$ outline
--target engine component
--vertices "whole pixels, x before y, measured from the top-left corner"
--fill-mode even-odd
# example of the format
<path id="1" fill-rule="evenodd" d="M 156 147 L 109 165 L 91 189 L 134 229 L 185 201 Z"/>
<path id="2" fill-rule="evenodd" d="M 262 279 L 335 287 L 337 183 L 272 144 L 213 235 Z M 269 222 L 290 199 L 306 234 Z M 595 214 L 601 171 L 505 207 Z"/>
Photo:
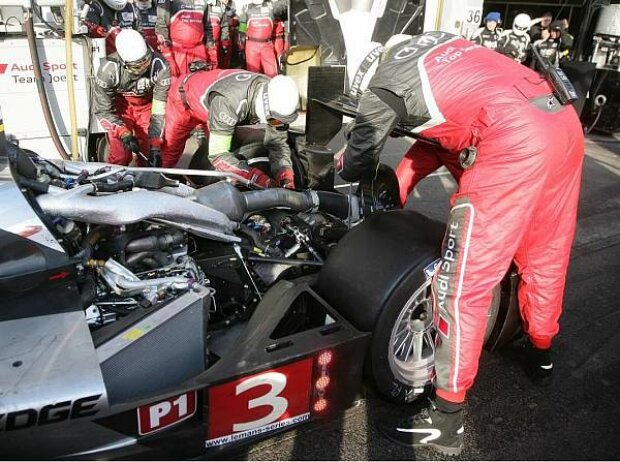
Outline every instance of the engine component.
<path id="1" fill-rule="evenodd" d="M 232 232 L 237 227 L 227 216 L 212 208 L 170 194 L 153 191 L 132 191 L 101 196 L 91 196 L 87 194 L 95 192 L 95 186 L 91 184 L 86 184 L 60 194 L 44 194 L 37 197 L 37 201 L 43 211 L 52 215 L 89 223 L 118 225 L 129 224 L 153 218 L 162 218 L 172 223 L 187 224 L 196 224 L 212 239 L 227 241 L 236 240 Z"/>
<path id="2" fill-rule="evenodd" d="M 359 200 L 356 196 L 322 191 L 314 191 L 298 192 L 280 188 L 256 191 L 241 192 L 229 183 L 219 182 L 196 190 L 196 201 L 221 212 L 234 221 L 241 221 L 247 213 L 259 212 L 276 208 L 281 208 L 299 212 L 308 211 L 317 209 L 344 219 L 351 217 L 352 222 L 361 219 Z"/>
<path id="3" fill-rule="evenodd" d="M 177 291 L 187 290 L 190 285 L 190 279 L 178 276 L 149 279 L 140 279 L 133 273 L 113 259 L 108 259 L 102 269 L 100 269 L 100 273 L 111 289 L 118 295 L 127 297 L 130 296 L 139 295 L 143 297 L 153 304 L 164 295 L 165 291 L 169 289 Z"/>

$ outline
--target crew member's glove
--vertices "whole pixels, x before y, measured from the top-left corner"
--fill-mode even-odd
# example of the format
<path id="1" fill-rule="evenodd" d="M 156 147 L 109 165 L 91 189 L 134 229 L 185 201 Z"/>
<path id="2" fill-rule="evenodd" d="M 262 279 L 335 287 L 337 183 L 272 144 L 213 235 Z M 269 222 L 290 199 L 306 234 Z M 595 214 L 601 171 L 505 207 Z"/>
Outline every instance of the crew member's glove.
<path id="1" fill-rule="evenodd" d="M 138 139 L 128 130 L 123 134 L 122 134 L 120 138 L 122 142 L 124 147 L 129 151 L 133 153 L 140 153 L 140 147 Z"/>
<path id="2" fill-rule="evenodd" d="M 251 168 L 249 172 L 250 180 L 254 183 L 264 188 L 271 188 L 276 186 L 274 180 L 267 175 L 261 170 L 257 168 Z"/>
<path id="3" fill-rule="evenodd" d="M 161 153 L 160 149 L 152 146 L 149 152 L 149 166 L 151 167 L 155 167 L 157 168 L 162 166 L 162 162 Z"/>
<path id="4" fill-rule="evenodd" d="M 295 189 L 294 178 L 294 173 L 292 169 L 288 168 L 282 168 L 278 173 L 276 177 L 279 186 L 283 188 L 290 189 Z"/>

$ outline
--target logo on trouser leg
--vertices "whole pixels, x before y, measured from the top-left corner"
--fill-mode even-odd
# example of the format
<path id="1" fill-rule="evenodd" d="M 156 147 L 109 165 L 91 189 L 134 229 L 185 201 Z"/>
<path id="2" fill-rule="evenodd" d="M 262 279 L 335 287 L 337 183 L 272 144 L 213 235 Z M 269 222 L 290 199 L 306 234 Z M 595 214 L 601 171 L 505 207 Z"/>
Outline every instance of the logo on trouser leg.
<path id="1" fill-rule="evenodd" d="M 449 338 L 450 327 L 450 323 L 447 319 L 440 315 L 439 318 L 437 325 L 437 329 L 445 338 Z"/>

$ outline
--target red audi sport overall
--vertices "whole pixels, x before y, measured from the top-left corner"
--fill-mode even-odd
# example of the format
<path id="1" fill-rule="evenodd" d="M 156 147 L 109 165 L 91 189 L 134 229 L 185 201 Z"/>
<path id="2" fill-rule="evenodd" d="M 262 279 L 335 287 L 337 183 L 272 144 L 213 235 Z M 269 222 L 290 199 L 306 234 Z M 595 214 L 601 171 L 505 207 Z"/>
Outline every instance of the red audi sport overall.
<path id="1" fill-rule="evenodd" d="M 274 44 L 274 23 L 276 19 L 281 19 L 286 17 L 287 6 L 285 2 L 279 1 L 273 2 L 267 1 L 261 5 L 249 4 L 239 17 L 240 24 L 239 31 L 245 34 L 245 49 L 246 69 L 253 72 L 261 72 L 270 77 L 277 75 L 278 69 Z"/>
<path id="2" fill-rule="evenodd" d="M 463 149 L 473 146 L 477 151 L 473 164 L 463 169 L 457 192 L 451 198 L 452 207 L 442 248 L 442 259 L 432 283 L 438 335 L 435 358 L 437 395 L 449 401 L 462 402 L 476 375 L 493 288 L 500 282 L 514 258 L 520 273 L 519 304 L 526 331 L 535 348 L 547 349 L 558 332 L 566 274 L 574 232 L 584 150 L 583 131 L 573 106 L 561 106 L 553 95 L 550 85 L 534 71 L 492 51 L 447 33 L 429 32 L 397 45 L 384 56 L 360 101 L 360 112 L 338 167 L 344 180 L 353 181 L 372 171 L 392 128 L 401 121 L 418 126 L 414 131 L 439 142 L 446 156 L 458 156 Z M 424 154 L 437 150 L 418 142 L 415 149 Z"/>
<path id="3" fill-rule="evenodd" d="M 254 112 L 254 102 L 260 95 L 259 90 L 269 82 L 269 78 L 263 75 L 242 70 L 214 70 L 197 72 L 185 76 L 173 84 L 170 90 L 166 108 L 166 123 L 164 131 L 164 145 L 162 151 L 163 167 L 174 167 L 183 151 L 186 142 L 191 132 L 197 125 L 206 124 L 209 136 L 209 160 L 217 170 L 234 173 L 265 186 L 270 186 L 269 178 L 256 168 L 251 168 L 245 160 L 238 158 L 231 153 L 231 140 L 237 125 L 248 125 L 261 122 Z M 268 125 L 265 130 L 263 145 L 268 149 L 272 176 L 278 183 L 293 178 L 291 154 L 287 141 L 287 133 Z M 222 141 L 214 143 L 217 138 Z"/>
<path id="4" fill-rule="evenodd" d="M 157 24 L 156 29 L 161 53 L 169 62 L 173 76 L 178 76 L 189 72 L 189 64 L 194 61 L 201 61 L 208 62 L 206 43 L 207 30 L 209 26 L 207 10 L 208 5 L 206 0 L 159 0 L 157 10 Z"/>

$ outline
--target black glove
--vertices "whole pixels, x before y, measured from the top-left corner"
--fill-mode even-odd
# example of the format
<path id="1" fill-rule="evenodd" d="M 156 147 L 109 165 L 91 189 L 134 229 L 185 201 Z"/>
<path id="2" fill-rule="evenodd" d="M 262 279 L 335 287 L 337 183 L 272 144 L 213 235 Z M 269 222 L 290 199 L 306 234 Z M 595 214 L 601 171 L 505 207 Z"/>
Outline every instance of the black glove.
<path id="1" fill-rule="evenodd" d="M 161 156 L 160 149 L 156 148 L 151 148 L 149 152 L 149 166 L 158 168 L 162 166 L 162 161 Z"/>
<path id="2" fill-rule="evenodd" d="M 133 134 L 129 133 L 121 137 L 121 140 L 123 144 L 126 149 L 133 153 L 140 153 L 140 147 L 138 139 L 133 135 Z"/>

